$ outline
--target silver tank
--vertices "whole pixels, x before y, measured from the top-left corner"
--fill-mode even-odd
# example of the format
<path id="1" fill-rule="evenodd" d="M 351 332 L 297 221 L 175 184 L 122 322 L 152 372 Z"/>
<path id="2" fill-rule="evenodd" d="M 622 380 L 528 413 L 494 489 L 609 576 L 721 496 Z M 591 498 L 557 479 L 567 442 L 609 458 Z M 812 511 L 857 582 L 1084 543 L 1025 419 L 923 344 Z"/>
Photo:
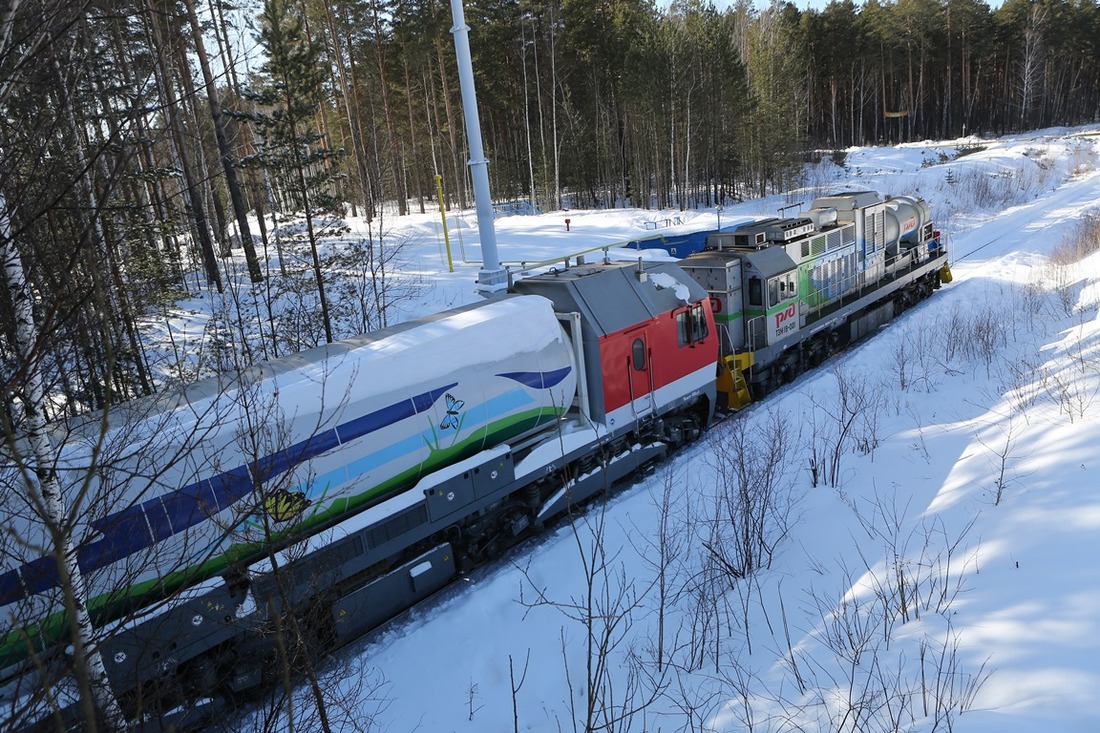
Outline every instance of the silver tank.
<path id="1" fill-rule="evenodd" d="M 885 221 L 885 237 L 888 255 L 896 255 L 902 242 L 909 244 L 919 244 L 920 233 L 926 223 L 930 221 L 930 207 L 923 199 L 911 196 L 898 196 L 890 199 L 886 202 Z"/>

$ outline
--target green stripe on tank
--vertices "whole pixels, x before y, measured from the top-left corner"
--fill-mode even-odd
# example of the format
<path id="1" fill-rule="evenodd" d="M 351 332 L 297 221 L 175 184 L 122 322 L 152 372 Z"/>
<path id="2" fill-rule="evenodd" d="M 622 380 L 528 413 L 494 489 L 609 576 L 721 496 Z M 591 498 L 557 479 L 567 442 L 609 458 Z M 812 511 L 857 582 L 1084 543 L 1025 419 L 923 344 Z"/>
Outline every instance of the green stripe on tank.
<path id="1" fill-rule="evenodd" d="M 309 536 L 359 512 L 402 490 L 412 489 L 421 477 L 480 452 L 486 442 L 494 446 L 558 418 L 565 412 L 564 408 L 544 407 L 513 415 L 477 429 L 461 442 L 443 449 L 433 450 L 425 461 L 355 496 L 340 498 L 328 507 L 307 517 L 293 527 L 271 534 L 271 540 L 277 544 L 291 536 Z M 232 563 L 248 564 L 263 558 L 268 542 L 233 543 L 220 555 L 185 570 L 174 571 L 161 578 L 146 581 L 89 599 L 88 608 L 95 624 L 99 626 L 116 621 L 172 594 L 220 574 Z M 39 622 L 8 632 L 0 645 L 0 669 L 19 662 L 63 638 L 66 625 L 64 612 L 55 612 Z"/>

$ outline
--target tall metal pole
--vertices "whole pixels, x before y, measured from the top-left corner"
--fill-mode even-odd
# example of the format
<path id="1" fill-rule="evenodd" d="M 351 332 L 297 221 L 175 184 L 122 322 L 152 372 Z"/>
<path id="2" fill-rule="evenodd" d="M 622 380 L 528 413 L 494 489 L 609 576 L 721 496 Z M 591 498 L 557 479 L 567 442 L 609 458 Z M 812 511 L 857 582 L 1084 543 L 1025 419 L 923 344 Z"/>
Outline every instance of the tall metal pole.
<path id="1" fill-rule="evenodd" d="M 468 163 L 473 183 L 483 264 L 478 277 L 478 287 L 482 293 L 487 294 L 507 288 L 507 273 L 500 265 L 495 234 L 494 217 L 488 177 L 488 160 L 484 154 L 469 43 L 469 26 L 465 24 L 462 0 L 451 0 L 452 17 L 454 25 L 451 30 L 454 38 L 465 122 L 471 158 Z"/>

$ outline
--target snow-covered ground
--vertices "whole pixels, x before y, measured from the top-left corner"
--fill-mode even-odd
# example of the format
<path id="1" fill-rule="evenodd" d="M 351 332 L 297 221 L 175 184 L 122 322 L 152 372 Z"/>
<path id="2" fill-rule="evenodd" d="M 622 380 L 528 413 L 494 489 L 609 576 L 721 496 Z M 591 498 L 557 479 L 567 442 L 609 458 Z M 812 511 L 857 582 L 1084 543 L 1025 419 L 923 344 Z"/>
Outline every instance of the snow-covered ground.
<path id="1" fill-rule="evenodd" d="M 955 281 L 875 335 L 739 415 L 573 523 L 565 523 L 342 652 L 326 671 L 334 730 L 423 731 L 567 731 L 593 729 L 616 731 L 1096 731 L 1100 725 L 1100 502 L 1100 253 L 1070 262 L 1065 247 L 1100 198 L 1100 127 L 848 151 L 840 168 L 828 160 L 808 172 L 806 191 L 725 207 L 721 219 L 776 214 L 776 207 L 840 189 L 923 195 L 947 238 Z M 552 260 L 653 234 L 715 228 L 720 212 L 575 211 L 497 219 L 500 256 L 508 262 Z M 390 240 L 403 242 L 400 269 L 416 282 L 398 308 L 405 318 L 476 300 L 477 230 L 473 212 L 449 215 L 456 272 L 448 274 L 438 213 L 387 219 Z M 742 482 L 751 487 L 765 543 L 740 542 Z M 176 314 L 164 322 L 179 329 L 202 322 L 203 308 Z M 304 687 L 296 697 L 306 719 L 312 694 Z M 742 578 L 746 550 L 758 567 Z"/>

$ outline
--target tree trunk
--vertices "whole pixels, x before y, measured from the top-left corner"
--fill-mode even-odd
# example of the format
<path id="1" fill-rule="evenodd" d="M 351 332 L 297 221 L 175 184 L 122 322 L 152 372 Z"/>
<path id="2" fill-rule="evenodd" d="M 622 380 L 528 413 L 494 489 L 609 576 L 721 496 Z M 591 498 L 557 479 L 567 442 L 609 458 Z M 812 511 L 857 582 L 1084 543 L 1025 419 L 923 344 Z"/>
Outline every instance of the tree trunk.
<path id="1" fill-rule="evenodd" d="M 456 132 L 461 126 L 461 122 L 456 120 L 450 92 L 444 57 L 442 40 L 437 37 L 435 41 L 435 48 L 449 136 L 451 157 L 454 179 L 458 194 L 458 206 L 465 209 L 467 205 L 466 179 L 464 170 L 460 164 L 461 154 Z"/>
<path id="2" fill-rule="evenodd" d="M 196 150 L 198 170 L 198 189 L 202 195 L 208 197 L 207 202 L 213 211 L 215 224 L 213 228 L 215 239 L 219 245 L 219 251 L 223 257 L 228 257 L 230 253 L 227 231 L 227 218 L 222 201 L 215 188 L 208 164 L 207 148 L 195 103 L 197 95 L 190 72 L 189 63 L 185 49 L 181 43 L 174 47 L 177 59 L 174 69 L 182 86 L 183 95 L 178 99 L 178 107 L 187 113 L 187 117 L 192 127 L 192 148 Z M 181 128 L 181 133 L 187 128 Z"/>
<path id="3" fill-rule="evenodd" d="M 108 237 L 100 217 L 101 209 L 93 181 L 87 176 L 80 178 L 93 220 L 98 254 L 107 263 L 112 281 L 114 306 L 120 315 L 143 395 L 151 395 L 154 390 L 146 368 L 144 348 L 139 339 L 130 301 L 118 262 L 117 248 Z M 96 165 L 104 181 L 114 180 L 118 177 L 108 170 L 105 155 L 96 157 Z M 68 121 L 75 139 L 79 139 L 80 131 L 70 105 L 66 105 Z M 108 116 L 106 121 L 112 138 L 122 139 L 116 120 Z M 90 170 L 84 149 L 78 144 L 76 152 L 81 170 Z M 55 74 L 61 78 L 60 64 L 55 60 Z M 118 220 L 116 213 L 116 227 L 119 232 L 126 231 Z M 104 109 L 109 109 L 104 99 Z M 141 214 L 144 219 L 143 208 Z"/>
<path id="4" fill-rule="evenodd" d="M 417 138 L 415 120 L 412 100 L 413 96 L 407 55 L 403 55 L 403 66 L 406 95 L 407 110 L 409 125 L 410 144 L 412 152 L 411 157 L 414 162 L 413 173 L 414 178 L 413 183 L 420 213 L 425 214 L 424 186 L 421 177 L 421 167 L 417 161 Z"/>
<path id="5" fill-rule="evenodd" d="M 380 90 L 387 131 L 389 160 L 399 215 L 404 216 L 408 214 L 407 187 L 404 179 L 402 162 L 399 153 L 399 142 L 389 97 L 381 24 L 376 2 L 372 8 L 375 37 L 374 43 L 378 70 L 378 86 Z"/>
<path id="6" fill-rule="evenodd" d="M 33 471 L 38 483 L 27 480 L 28 502 L 44 523 L 49 532 L 67 613 L 73 624 L 72 643 L 75 675 L 82 699 L 85 723 L 90 731 L 96 731 L 96 714 L 91 708 L 92 702 L 103 713 L 107 727 L 114 732 L 126 729 L 124 717 L 111 689 L 106 670 L 95 640 L 94 630 L 87 607 L 87 589 L 77 559 L 61 494 L 61 487 L 54 469 L 56 458 L 43 411 L 45 395 L 37 357 L 39 338 L 33 317 L 32 296 L 26 281 L 21 259 L 12 237 L 6 201 L 0 193 L 0 258 L 3 264 L 5 283 L 13 305 L 17 351 L 24 369 L 25 381 L 22 400 L 15 400 L 12 409 L 17 421 L 21 416 L 33 457 Z"/>
<path id="7" fill-rule="evenodd" d="M 190 204 L 193 221 L 193 230 L 199 243 L 203 263 L 208 282 L 220 292 L 224 289 L 201 195 L 185 148 L 182 134 L 177 121 L 180 115 L 161 31 L 158 25 L 158 15 L 150 0 L 146 0 L 147 18 L 147 30 L 151 36 L 152 48 L 160 50 L 155 54 L 157 61 L 155 75 L 167 107 L 167 122 L 183 174 L 185 191 Z"/>
<path id="8" fill-rule="evenodd" d="M 202 34 L 193 0 L 183 0 L 187 9 L 196 51 L 199 60 L 211 113 L 215 136 L 225 176 L 226 184 L 238 227 L 239 236 L 244 250 L 250 279 L 254 283 L 261 282 L 263 277 L 253 241 L 247 217 L 247 210 L 236 173 L 236 163 L 228 142 L 225 132 L 220 103 L 202 38 Z"/>
<path id="9" fill-rule="evenodd" d="M 369 188 L 369 166 L 367 160 L 366 148 L 364 144 L 357 95 L 354 85 L 349 83 L 348 74 L 345 61 L 345 49 L 332 7 L 332 3 L 326 2 L 324 4 L 329 35 L 331 36 L 334 59 L 352 143 L 352 148 L 359 180 L 360 196 L 359 201 L 364 209 L 364 216 L 369 219 L 373 214 L 368 194 Z"/>

